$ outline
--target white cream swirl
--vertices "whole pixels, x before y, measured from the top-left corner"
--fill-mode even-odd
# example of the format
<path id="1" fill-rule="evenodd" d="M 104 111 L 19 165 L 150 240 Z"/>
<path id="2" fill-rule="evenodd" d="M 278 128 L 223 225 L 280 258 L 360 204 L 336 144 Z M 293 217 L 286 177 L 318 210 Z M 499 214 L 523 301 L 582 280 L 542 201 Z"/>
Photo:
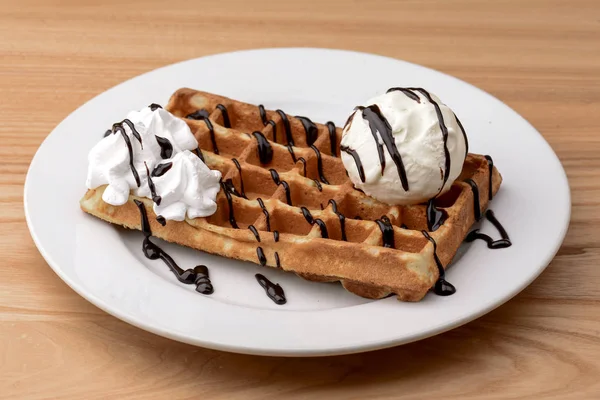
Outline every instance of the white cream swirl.
<path id="1" fill-rule="evenodd" d="M 130 164 L 130 153 L 124 135 L 118 130 L 102 139 L 88 154 L 88 172 L 86 182 L 87 188 L 94 189 L 103 185 L 107 185 L 102 197 L 106 203 L 116 206 L 126 204 L 131 190 L 135 196 L 152 198 L 147 171 L 151 172 L 157 164 L 173 163 L 172 168 L 163 175 L 152 179 L 157 194 L 162 198 L 160 205 L 154 204 L 154 212 L 166 219 L 183 220 L 186 215 L 190 218 L 212 215 L 216 210 L 216 196 L 219 190 L 220 172 L 211 170 L 196 156 L 189 151 L 198 148 L 198 143 L 186 123 L 162 108 L 153 111 L 149 106 L 139 111 L 132 111 L 126 117 L 133 125 L 141 140 L 137 139 L 130 126 L 125 123 L 121 124 L 131 145 L 132 153 L 131 161 L 141 184 L 138 186 Z M 163 150 L 161 156 L 161 147 L 157 139 L 166 139 L 172 148 L 172 152 Z"/>

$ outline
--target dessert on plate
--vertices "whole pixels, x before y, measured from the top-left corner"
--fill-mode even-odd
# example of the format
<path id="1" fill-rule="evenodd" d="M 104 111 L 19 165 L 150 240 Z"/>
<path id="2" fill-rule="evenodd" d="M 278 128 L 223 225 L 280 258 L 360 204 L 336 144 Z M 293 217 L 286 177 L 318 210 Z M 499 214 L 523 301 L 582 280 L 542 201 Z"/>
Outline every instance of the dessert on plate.
<path id="1" fill-rule="evenodd" d="M 503 180 L 489 156 L 468 153 L 467 135 L 455 114 L 434 95 L 421 88 L 394 88 L 355 108 L 342 129 L 332 123 L 318 124 L 305 117 L 291 115 L 209 93 L 184 88 L 175 92 L 164 109 L 155 104 L 134 112 L 111 128 L 89 154 L 87 191 L 79 203 L 85 212 L 114 224 L 144 231 L 143 251 L 149 259 L 162 259 L 182 283 L 195 284 L 200 293 L 211 294 L 214 288 L 205 265 L 185 270 L 151 240 L 152 236 L 207 252 L 296 273 L 305 279 L 322 282 L 340 281 L 346 290 L 374 300 L 394 294 L 402 301 L 419 301 L 431 289 L 439 295 L 451 295 L 456 289 L 444 279 L 445 271 L 463 240 L 485 239 L 491 249 L 510 246 L 509 237 L 487 207 Z M 476 231 L 469 233 L 470 227 L 484 215 L 497 227 L 503 239 L 495 240 Z M 258 273 L 255 278 L 277 304 L 286 303 L 282 288 Z"/>

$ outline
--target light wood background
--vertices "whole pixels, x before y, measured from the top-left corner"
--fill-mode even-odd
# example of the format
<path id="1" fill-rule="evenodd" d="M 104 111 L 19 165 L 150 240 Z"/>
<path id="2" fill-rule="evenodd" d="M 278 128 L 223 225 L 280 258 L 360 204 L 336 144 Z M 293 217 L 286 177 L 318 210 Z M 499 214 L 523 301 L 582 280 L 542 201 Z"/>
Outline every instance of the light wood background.
<path id="1" fill-rule="evenodd" d="M 0 254 L 0 399 L 155 399 L 178 398 L 227 399 L 425 399 L 599 399 L 600 393 L 600 1 L 501 0 L 487 1 L 306 1 L 300 2 L 230 1 L 58 1 L 0 0 Z M 572 191 L 572 225 L 563 246 L 549 268 L 526 290 L 501 308 L 463 327 L 423 341 L 396 348 L 357 355 L 311 359 L 264 358 L 211 351 L 174 342 L 134 328 L 97 309 L 67 287 L 46 264 L 32 242 L 24 220 L 22 197 L 24 177 L 35 150 L 55 125 L 85 101 L 124 80 L 166 64 L 210 54 L 234 50 L 277 46 L 307 46 L 348 49 L 377 53 L 422 64 L 459 77 L 492 93 L 526 117 L 549 141 L 566 168 Z"/>

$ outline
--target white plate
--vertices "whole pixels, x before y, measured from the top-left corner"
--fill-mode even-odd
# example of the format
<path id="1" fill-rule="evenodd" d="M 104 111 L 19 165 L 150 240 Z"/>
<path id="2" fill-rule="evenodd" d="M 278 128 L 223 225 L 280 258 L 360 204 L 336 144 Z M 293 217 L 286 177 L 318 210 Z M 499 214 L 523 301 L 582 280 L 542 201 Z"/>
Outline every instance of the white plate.
<path id="1" fill-rule="evenodd" d="M 421 339 L 469 322 L 507 301 L 534 280 L 548 264 L 564 239 L 570 215 L 570 199 L 567 178 L 557 157 L 539 133 L 513 110 L 484 92 L 457 79 L 420 66 L 380 56 L 344 51 L 317 49 L 267 49 L 229 53 L 195 59 L 155 70 L 120 84 L 88 102 L 63 120 L 42 144 L 30 166 L 25 187 L 25 209 L 29 228 L 38 248 L 53 270 L 80 295 L 114 316 L 156 334 L 200 346 L 236 352 L 269 355 L 317 355 L 349 353 L 387 347 Z M 189 286 L 179 284 L 161 261 L 146 260 L 141 253 L 142 235 L 106 224 L 80 211 L 78 201 L 84 193 L 88 151 L 99 141 L 105 129 L 131 111 L 155 102 L 165 104 L 173 91 L 185 86 L 220 94 L 271 109 L 282 108 L 288 113 L 306 115 L 321 123 L 330 119 L 340 126 L 354 106 L 393 86 L 421 86 L 435 93 L 459 115 L 468 133 L 472 152 L 492 155 L 505 180 L 491 206 L 513 240 L 512 248 L 490 251 L 481 240 L 463 248 L 446 276 L 457 287 L 457 293 L 447 298 L 429 294 L 420 303 L 400 303 L 394 297 L 374 302 L 346 293 L 339 284 L 308 283 L 294 275 L 166 244 L 165 249 L 185 268 L 202 263 L 208 265 L 216 293 L 202 297 Z M 269 300 L 253 275 L 259 271 L 283 286 L 289 303 L 280 307 Z M 498 236 L 489 222 L 483 222 L 483 232 Z"/>

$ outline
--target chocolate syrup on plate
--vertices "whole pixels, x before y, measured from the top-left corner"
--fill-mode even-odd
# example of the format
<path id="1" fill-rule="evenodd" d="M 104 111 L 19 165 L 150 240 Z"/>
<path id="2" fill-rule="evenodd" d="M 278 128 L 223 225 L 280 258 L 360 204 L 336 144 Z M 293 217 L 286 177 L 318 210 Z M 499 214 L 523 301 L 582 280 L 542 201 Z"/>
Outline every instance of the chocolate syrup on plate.
<path id="1" fill-rule="evenodd" d="M 305 130 L 306 136 L 306 142 L 307 146 L 312 146 L 316 140 L 318 136 L 318 128 L 309 118 L 301 116 L 295 116 L 302 124 Z"/>
<path id="2" fill-rule="evenodd" d="M 479 194 L 479 190 L 477 185 L 473 180 L 469 178 L 464 181 L 465 183 L 469 184 L 473 195 L 473 199 L 474 217 L 477 222 L 481 219 L 481 212 Z"/>
<path id="3" fill-rule="evenodd" d="M 287 145 L 291 145 L 294 146 L 294 142 L 291 129 L 290 123 L 287 116 L 282 110 L 278 109 L 276 111 L 282 119 L 286 135 Z"/>
<path id="4" fill-rule="evenodd" d="M 492 210 L 487 210 L 485 214 L 486 219 L 491 222 L 501 235 L 501 239 L 494 240 L 489 236 L 485 234 L 479 232 L 479 229 L 476 229 L 469 233 L 465 239 L 466 242 L 472 242 L 477 239 L 484 240 L 487 244 L 488 248 L 493 249 L 498 249 L 510 247 L 512 244 L 508 235 L 504 228 L 496 218 Z"/>
<path id="5" fill-rule="evenodd" d="M 152 177 L 159 177 L 163 175 L 167 172 L 172 168 L 172 162 L 166 162 L 168 163 L 159 164 L 155 166 L 151 174 Z"/>
<path id="6" fill-rule="evenodd" d="M 350 148 L 346 146 L 342 145 L 341 147 L 340 145 L 340 150 L 352 156 L 355 162 L 359 175 L 361 182 L 365 183 L 365 174 L 362 162 L 356 150 Z"/>
<path id="7" fill-rule="evenodd" d="M 428 229 L 431 232 L 436 231 L 444 223 L 448 216 L 446 211 L 442 209 L 438 209 L 435 205 L 435 198 L 431 198 L 428 202 L 426 210 Z"/>
<path id="8" fill-rule="evenodd" d="M 384 215 L 379 219 L 375 220 L 380 229 L 382 233 L 382 243 L 383 247 L 390 248 L 395 248 L 395 244 L 394 233 L 393 227 L 388 217 Z"/>
<path id="9" fill-rule="evenodd" d="M 267 231 L 271 231 L 270 222 L 270 216 L 268 211 L 262 199 L 261 198 L 257 198 L 257 201 L 262 210 L 264 215 L 265 215 Z"/>
<path id="10" fill-rule="evenodd" d="M 140 212 L 141 218 L 141 224 L 142 232 L 145 236 L 142 247 L 144 254 L 148 259 L 155 260 L 160 258 L 169 268 L 179 281 L 185 284 L 196 284 L 196 290 L 204 294 L 209 294 L 213 293 L 213 288 L 208 275 L 208 269 L 204 266 L 198 266 L 193 269 L 184 270 L 178 266 L 174 260 L 163 250 L 157 245 L 151 241 L 152 233 L 144 204 L 140 201 L 136 199 L 134 201 Z"/>
<path id="11" fill-rule="evenodd" d="M 223 118 L 223 126 L 226 128 L 230 128 L 232 127 L 231 124 L 227 108 L 223 105 L 221 104 L 219 104 L 215 107 L 220 110 Z"/>
<path id="12" fill-rule="evenodd" d="M 347 239 L 345 227 L 345 216 L 339 212 L 338 213 L 338 209 L 336 201 L 332 199 L 330 199 L 328 203 L 329 205 L 330 203 L 332 207 L 332 211 L 338 216 L 340 222 L 341 234 L 341 238 L 343 241 L 347 241 Z"/>
<path id="13" fill-rule="evenodd" d="M 316 224 L 319 226 L 321 233 L 322 238 L 329 238 L 329 237 L 326 225 L 323 220 L 317 218 L 317 219 L 313 218 L 313 217 L 309 210 L 305 207 L 301 207 L 301 210 L 307 222 L 312 225 Z"/>
<path id="14" fill-rule="evenodd" d="M 292 205 L 290 189 L 289 184 L 285 181 L 280 179 L 278 172 L 274 169 L 269 169 L 270 173 L 273 180 L 276 185 L 281 185 L 284 187 L 286 195 L 286 200 L 287 204 L 291 206 Z"/>
<path id="15" fill-rule="evenodd" d="M 262 274 L 255 274 L 256 279 L 260 285 L 265 291 L 268 297 L 274 302 L 279 305 L 282 305 L 286 303 L 286 300 L 284 291 L 279 284 L 275 284 L 268 279 Z"/>
<path id="16" fill-rule="evenodd" d="M 229 221 L 233 229 L 239 229 L 235 219 L 233 205 L 231 194 L 227 187 L 226 186 L 222 181 L 221 184 L 222 188 L 227 200 L 229 208 Z"/>
<path id="17" fill-rule="evenodd" d="M 155 135 L 156 140 L 161 149 L 161 150 L 160 154 L 162 159 L 170 159 L 173 153 L 173 147 L 171 143 L 168 139 Z"/>
<path id="18" fill-rule="evenodd" d="M 272 146 L 262 133 L 258 131 L 254 131 L 252 134 L 257 141 L 258 145 L 258 153 L 261 164 L 267 164 L 271 162 L 273 157 L 273 153 Z"/>
<path id="19" fill-rule="evenodd" d="M 327 180 L 324 176 L 323 171 L 322 159 L 321 154 L 317 147 L 313 145 L 310 145 L 310 148 L 315 152 L 317 159 L 317 165 L 319 178 L 323 183 L 328 184 L 330 183 Z"/>
<path id="20" fill-rule="evenodd" d="M 242 168 L 239 162 L 236 158 L 232 158 L 232 160 L 236 167 L 238 171 L 240 180 L 240 197 L 246 198 L 247 199 L 245 192 L 244 187 L 242 172 Z"/>
<path id="21" fill-rule="evenodd" d="M 438 269 L 439 275 L 438 279 L 434 285 L 433 290 L 435 294 L 442 296 L 446 296 L 454 294 L 456 291 L 455 287 L 450 283 L 445 280 L 445 271 L 443 266 L 437 255 L 437 245 L 435 241 L 427 232 L 423 230 L 422 233 L 433 245 L 434 251 L 434 259 L 436 263 Z"/>
<path id="22" fill-rule="evenodd" d="M 330 151 L 332 156 L 335 157 L 337 156 L 337 148 L 336 150 L 337 142 L 337 137 L 335 124 L 331 121 L 327 121 L 326 125 L 328 129 L 330 142 Z"/>

